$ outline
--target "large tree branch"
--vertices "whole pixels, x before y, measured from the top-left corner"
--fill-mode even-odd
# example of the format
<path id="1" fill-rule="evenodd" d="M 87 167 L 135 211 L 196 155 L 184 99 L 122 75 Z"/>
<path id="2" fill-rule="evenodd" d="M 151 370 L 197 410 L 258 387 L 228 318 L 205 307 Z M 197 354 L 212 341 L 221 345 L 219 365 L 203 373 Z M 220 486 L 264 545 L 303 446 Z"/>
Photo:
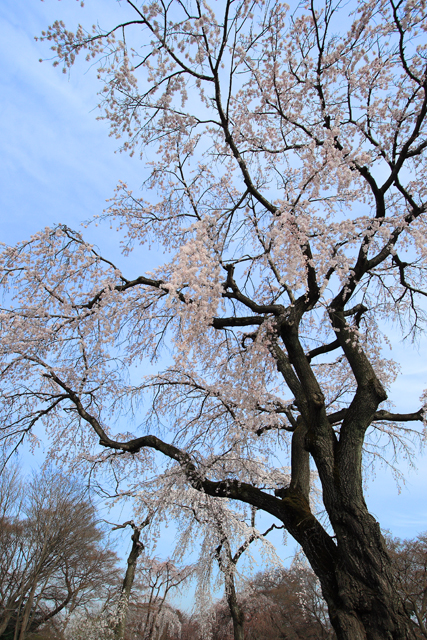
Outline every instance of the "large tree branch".
<path id="1" fill-rule="evenodd" d="M 322 345 L 316 348 L 309 351 L 306 356 L 309 362 L 315 357 L 319 355 L 331 352 L 339 348 L 341 343 L 337 339 L 332 342 L 326 345 Z"/>
<path id="2" fill-rule="evenodd" d="M 422 406 L 418 411 L 409 413 L 394 413 L 384 410 L 376 411 L 373 416 L 372 423 L 379 421 L 404 422 L 419 421 L 423 421 L 425 411 Z M 331 425 L 338 424 L 346 417 L 348 409 L 343 409 L 339 411 L 328 415 L 328 419 Z"/>
<path id="3" fill-rule="evenodd" d="M 260 325 L 264 322 L 265 318 L 261 316 L 248 316 L 244 317 L 239 317 L 213 318 L 212 322 L 212 326 L 216 329 L 223 329 L 229 327 L 238 327 L 256 325 Z"/>
<path id="4" fill-rule="evenodd" d="M 284 309 L 283 305 L 273 304 L 266 305 L 264 304 L 260 305 L 241 292 L 234 278 L 234 273 L 235 267 L 233 264 L 224 265 L 224 268 L 227 272 L 227 278 L 224 287 L 225 291 L 223 297 L 234 299 L 242 303 L 255 313 L 262 314 L 270 314 L 279 315 L 283 313 Z M 227 289 L 231 289 L 231 292 L 228 292 Z"/>
<path id="5" fill-rule="evenodd" d="M 109 437 L 97 418 L 85 409 L 78 395 L 49 368 L 46 375 L 67 392 L 68 397 L 74 404 L 79 415 L 92 427 L 99 437 L 99 442 L 102 446 L 126 453 L 136 454 L 142 449 L 147 447 L 160 452 L 168 458 L 177 462 L 191 486 L 195 489 L 214 497 L 221 497 L 238 500 L 264 510 L 281 520 L 291 534 L 304 548 L 311 562 L 317 567 L 320 563 L 324 569 L 335 554 L 335 544 L 311 512 L 307 497 L 297 489 L 281 499 L 240 480 L 229 478 L 218 481 L 211 480 L 205 477 L 204 472 L 197 467 L 192 458 L 187 452 L 152 435 L 148 435 L 122 442 Z M 319 556 L 316 546 L 320 544 L 324 547 L 324 552 Z"/>

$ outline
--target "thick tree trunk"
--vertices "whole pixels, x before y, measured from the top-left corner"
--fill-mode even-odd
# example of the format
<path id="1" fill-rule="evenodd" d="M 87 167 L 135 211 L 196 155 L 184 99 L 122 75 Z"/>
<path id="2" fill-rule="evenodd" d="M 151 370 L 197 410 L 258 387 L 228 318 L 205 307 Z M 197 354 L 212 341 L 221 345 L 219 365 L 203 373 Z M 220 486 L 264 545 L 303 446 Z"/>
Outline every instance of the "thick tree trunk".
<path id="1" fill-rule="evenodd" d="M 357 381 L 357 389 L 349 406 L 337 422 L 341 424 L 338 437 L 332 427 L 334 419 L 327 415 L 324 396 L 305 355 L 294 325 L 284 325 L 282 335 L 290 360 L 302 386 L 294 388 L 300 413 L 292 439 L 292 483 L 282 496 L 287 510 L 293 512 L 286 525 L 291 534 L 300 542 L 313 569 L 320 580 L 324 596 L 328 604 L 330 619 L 339 640 L 409 640 L 414 638 L 413 629 L 398 596 L 394 583 L 393 569 L 379 525 L 368 511 L 363 495 L 362 462 L 363 444 L 367 428 L 371 425 L 379 405 L 387 396 L 366 355 L 355 341 L 339 302 L 330 311 L 332 324 Z M 309 504 L 309 454 L 314 459 L 319 476 L 323 493 L 323 501 L 335 534 L 332 539 L 312 514 Z M 292 382 L 285 356 L 276 346 L 276 358 L 286 380 Z"/>
<path id="2" fill-rule="evenodd" d="M 292 534 L 300 543 L 322 586 L 322 591 L 328 605 L 330 618 L 339 640 L 411 640 L 415 637 L 412 625 L 400 599 L 395 584 L 394 570 L 379 525 L 368 511 L 362 495 L 343 496 L 338 490 L 333 497 L 326 495 L 324 485 L 324 500 L 335 535 L 332 539 L 312 515 L 308 504 L 299 493 L 299 503 L 296 494 L 284 497 L 285 504 L 292 500 L 292 505 L 300 511 Z"/>
<path id="3" fill-rule="evenodd" d="M 303 509 L 304 501 L 300 496 L 299 513 L 291 532 L 301 545 L 312 567 L 320 581 L 323 594 L 328 605 L 330 619 L 337 636 L 338 640 L 414 640 L 415 636 L 412 625 L 401 602 L 394 584 L 393 568 L 378 524 L 368 511 L 365 504 L 353 504 L 352 509 L 328 509 L 331 522 L 336 534 L 335 541 L 331 539 L 310 512 L 308 504 Z M 282 500 L 288 505 L 292 499 L 294 508 L 298 505 L 297 497 L 286 494 Z"/>
<path id="4" fill-rule="evenodd" d="M 339 640 L 411 640 L 415 637 L 412 625 L 399 598 L 395 583 L 394 570 L 379 525 L 369 512 L 363 497 L 360 468 L 348 470 L 340 468 L 339 455 L 335 470 L 322 484 L 324 501 L 335 535 L 332 539 L 321 526 L 311 512 L 308 501 L 299 487 L 294 490 L 290 488 L 283 496 L 283 503 L 296 511 L 295 524 L 290 531 L 300 543 L 321 584 L 323 594 L 328 604 L 330 619 Z"/>
<path id="5" fill-rule="evenodd" d="M 358 640 L 406 640 L 414 638 L 413 628 L 401 602 L 394 584 L 393 568 L 378 524 L 367 510 L 366 505 L 354 505 L 352 511 L 338 514 L 333 525 L 337 533 L 338 555 L 335 570 L 337 585 L 337 592 L 332 599 L 327 596 L 331 619 L 339 639 Z"/>

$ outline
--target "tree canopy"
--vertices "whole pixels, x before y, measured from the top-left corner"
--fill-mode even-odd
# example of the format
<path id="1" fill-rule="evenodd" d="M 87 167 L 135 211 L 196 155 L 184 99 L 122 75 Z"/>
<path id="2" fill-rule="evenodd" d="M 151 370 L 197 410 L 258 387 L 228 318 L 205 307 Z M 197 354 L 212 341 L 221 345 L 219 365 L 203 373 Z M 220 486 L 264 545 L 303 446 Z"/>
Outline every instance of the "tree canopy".
<path id="1" fill-rule="evenodd" d="M 126 0 L 118 24 L 73 32 L 57 21 L 41 37 L 52 44 L 56 61 L 67 72 L 80 52 L 98 61 L 103 115 L 126 152 L 148 154 L 149 175 L 141 198 L 121 182 L 104 216 L 124 233 L 124 251 L 147 252 L 153 243 L 165 249 L 165 264 L 147 273 L 126 273 L 66 224 L 44 230 L 3 253 L 0 267 L 6 302 L 1 312 L 2 438 L 8 451 L 19 445 L 42 421 L 54 449 L 93 463 L 103 461 L 119 475 L 127 462 L 134 471 L 134 484 L 157 496 L 176 496 L 174 507 L 199 495 L 239 501 L 275 515 L 301 545 L 320 583 L 338 639 L 411 638 L 412 627 L 395 589 L 390 560 L 377 521 L 369 514 L 363 496 L 362 467 L 389 441 L 399 455 L 421 431 L 425 399 L 409 413 L 392 412 L 386 393 L 399 370 L 385 352 L 384 322 L 394 322 L 404 336 L 423 330 L 426 269 L 426 200 L 427 26 L 425 2 L 377 0 L 351 5 L 339 1 L 309 2 L 292 9 L 280 2 L 229 0 L 211 6 L 199 0 L 137 3 Z M 319 521 L 309 502 L 314 468 L 318 475 L 329 526 Z M 143 376 L 145 362 L 158 362 L 158 373 Z M 157 451 L 171 461 L 159 469 Z"/>

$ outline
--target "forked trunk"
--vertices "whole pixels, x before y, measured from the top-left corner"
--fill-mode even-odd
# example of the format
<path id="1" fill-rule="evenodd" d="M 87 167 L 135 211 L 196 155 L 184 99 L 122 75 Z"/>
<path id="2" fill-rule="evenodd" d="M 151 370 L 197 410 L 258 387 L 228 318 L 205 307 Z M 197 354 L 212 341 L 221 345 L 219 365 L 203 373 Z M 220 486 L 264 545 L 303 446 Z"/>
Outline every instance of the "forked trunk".
<path id="1" fill-rule="evenodd" d="M 291 534 L 301 545 L 307 558 L 320 581 L 323 594 L 328 605 L 330 619 L 339 640 L 413 640 L 415 636 L 412 624 L 404 608 L 395 585 L 394 569 L 378 523 L 368 511 L 363 495 L 362 458 L 363 431 L 357 418 L 342 427 L 339 442 L 327 423 L 319 438 L 315 436 L 302 423 L 295 429 L 292 445 L 292 481 L 290 487 L 275 493 L 282 498 L 284 507 L 283 520 Z M 309 451 L 316 463 L 323 491 L 323 501 L 335 535 L 331 537 L 312 513 L 309 502 Z M 333 461 L 333 464 L 325 464 L 325 460 Z"/>

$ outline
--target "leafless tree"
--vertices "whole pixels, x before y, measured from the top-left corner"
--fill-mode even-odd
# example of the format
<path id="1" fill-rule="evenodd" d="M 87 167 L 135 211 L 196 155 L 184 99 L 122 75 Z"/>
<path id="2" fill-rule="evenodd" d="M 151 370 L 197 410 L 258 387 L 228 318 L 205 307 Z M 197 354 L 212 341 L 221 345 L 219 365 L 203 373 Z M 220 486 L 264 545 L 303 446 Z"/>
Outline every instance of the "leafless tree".
<path id="1" fill-rule="evenodd" d="M 24 640 L 28 632 L 49 623 L 59 630 L 66 625 L 70 615 L 79 607 L 84 607 L 93 599 L 102 597 L 116 574 L 116 555 L 103 541 L 104 534 L 97 524 L 97 516 L 94 507 L 74 480 L 56 472 L 43 471 L 37 474 L 27 483 L 23 483 L 16 471 L 4 471 L 0 478 L 0 518 L 0 638 L 11 630 L 14 640 Z"/>
<path id="2" fill-rule="evenodd" d="M 427 531 L 419 535 L 414 539 L 403 539 L 388 537 L 387 542 L 396 569 L 397 585 L 406 609 L 414 626 L 416 637 L 422 639 L 427 639 Z"/>

